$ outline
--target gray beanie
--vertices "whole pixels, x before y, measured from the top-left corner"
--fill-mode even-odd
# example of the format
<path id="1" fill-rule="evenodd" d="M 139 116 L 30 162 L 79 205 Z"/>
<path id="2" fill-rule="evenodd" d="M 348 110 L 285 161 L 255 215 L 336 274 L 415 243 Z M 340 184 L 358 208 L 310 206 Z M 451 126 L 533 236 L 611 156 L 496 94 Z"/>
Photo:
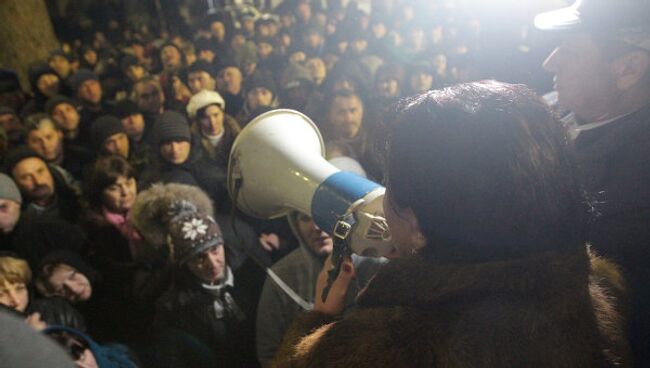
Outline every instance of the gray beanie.
<path id="1" fill-rule="evenodd" d="M 11 200 L 18 203 L 22 203 L 22 198 L 19 190 L 12 178 L 5 174 L 0 173 L 0 199 L 4 199 Z"/>
<path id="2" fill-rule="evenodd" d="M 158 118 L 154 127 L 154 136 L 157 145 L 171 141 L 186 141 L 191 142 L 191 132 L 189 123 L 183 115 L 174 111 L 164 111 Z"/>

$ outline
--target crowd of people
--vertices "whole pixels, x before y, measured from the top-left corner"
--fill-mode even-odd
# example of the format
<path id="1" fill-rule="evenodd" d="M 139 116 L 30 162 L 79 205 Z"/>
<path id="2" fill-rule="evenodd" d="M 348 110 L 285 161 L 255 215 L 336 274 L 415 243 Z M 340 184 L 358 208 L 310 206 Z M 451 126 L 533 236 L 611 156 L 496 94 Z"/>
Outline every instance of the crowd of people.
<path id="1" fill-rule="evenodd" d="M 541 30 L 573 28 L 543 64 L 556 77 L 555 93 L 543 100 L 527 87 L 498 82 L 466 83 L 491 78 L 545 86 L 527 70 L 542 67 L 526 63 L 547 50 L 544 41 L 537 48 L 523 24 L 513 24 L 510 38 L 493 39 L 461 1 L 373 1 L 370 13 L 353 2 L 292 0 L 274 7 L 233 4 L 191 14 L 172 33 L 153 24 L 128 24 L 109 18 L 80 35 L 56 25 L 61 43 L 44 61 L 27 66 L 32 93 L 24 92 L 14 71 L 2 69 L 0 83 L 0 305 L 61 345 L 80 367 L 254 367 L 287 366 L 630 366 L 647 362 L 650 300 L 645 289 L 648 233 L 648 103 L 650 96 L 650 33 L 627 7 L 618 22 L 602 23 L 602 9 L 559 25 L 540 15 L 536 24 Z M 305 213 L 294 212 L 282 219 L 255 219 L 239 211 L 227 191 L 229 152 L 240 131 L 259 115 L 277 108 L 294 109 L 310 117 L 324 136 L 327 159 L 341 169 L 387 184 L 384 208 L 396 245 L 396 260 L 351 256 L 326 301 L 321 300 L 322 271 L 334 240 Z"/>

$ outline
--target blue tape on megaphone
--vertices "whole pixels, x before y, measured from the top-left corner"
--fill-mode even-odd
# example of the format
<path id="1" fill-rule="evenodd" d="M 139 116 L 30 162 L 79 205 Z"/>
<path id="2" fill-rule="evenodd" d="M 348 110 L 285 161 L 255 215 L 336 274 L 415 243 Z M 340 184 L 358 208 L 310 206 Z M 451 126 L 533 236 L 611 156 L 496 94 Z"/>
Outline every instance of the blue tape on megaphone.
<path id="1" fill-rule="evenodd" d="M 313 219 L 318 226 L 331 235 L 339 217 L 345 214 L 351 205 L 372 191 L 382 186 L 376 183 L 350 172 L 345 172 L 341 171 L 331 175 L 319 185 L 312 198 L 312 205 L 311 210 Z"/>

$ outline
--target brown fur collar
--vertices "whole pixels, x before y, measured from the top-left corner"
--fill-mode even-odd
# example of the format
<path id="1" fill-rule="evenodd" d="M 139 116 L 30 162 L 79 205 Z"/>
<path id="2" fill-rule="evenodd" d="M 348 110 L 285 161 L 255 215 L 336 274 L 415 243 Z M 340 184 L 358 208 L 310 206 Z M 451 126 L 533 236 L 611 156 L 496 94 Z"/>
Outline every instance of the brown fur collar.
<path id="1" fill-rule="evenodd" d="M 360 306 L 425 306 L 459 298 L 479 298 L 489 294 L 505 293 L 523 296 L 529 295 L 539 298 L 550 292 L 556 297 L 560 293 L 575 294 L 576 290 L 586 290 L 589 271 L 589 259 L 586 252 L 584 250 L 571 253 L 550 252 L 519 259 L 478 263 L 458 263 L 438 264 L 417 255 L 391 262 L 383 268 L 357 299 Z"/>

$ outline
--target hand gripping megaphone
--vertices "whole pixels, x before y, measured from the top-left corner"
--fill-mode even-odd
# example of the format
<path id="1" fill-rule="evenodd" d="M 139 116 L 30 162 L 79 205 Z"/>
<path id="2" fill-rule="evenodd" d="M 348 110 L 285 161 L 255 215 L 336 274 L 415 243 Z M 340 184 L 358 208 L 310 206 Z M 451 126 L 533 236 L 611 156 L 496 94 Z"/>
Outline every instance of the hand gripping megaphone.
<path id="1" fill-rule="evenodd" d="M 278 109 L 260 115 L 247 125 L 236 138 L 230 154 L 228 170 L 228 191 L 236 206 L 246 214 L 260 218 L 277 218 L 295 210 L 311 215 L 317 225 L 336 239 L 345 239 L 354 253 L 367 256 L 382 256 L 392 252 L 391 237 L 384 217 L 382 204 L 385 188 L 378 184 L 352 173 L 341 171 L 325 160 L 324 144 L 318 128 L 307 116 L 294 110 Z"/>

